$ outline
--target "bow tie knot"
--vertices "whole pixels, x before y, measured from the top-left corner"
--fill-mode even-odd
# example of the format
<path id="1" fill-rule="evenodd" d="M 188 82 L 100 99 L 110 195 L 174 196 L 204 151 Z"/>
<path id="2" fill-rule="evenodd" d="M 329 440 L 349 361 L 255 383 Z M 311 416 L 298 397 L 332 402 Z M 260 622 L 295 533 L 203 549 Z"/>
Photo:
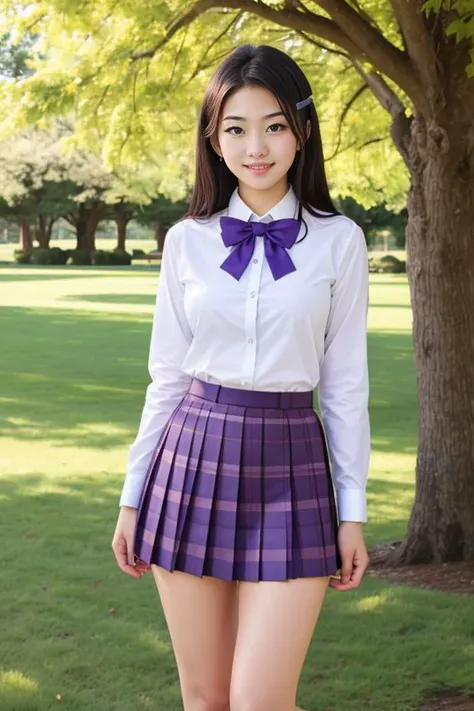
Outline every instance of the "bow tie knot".
<path id="1" fill-rule="evenodd" d="M 298 235 L 300 228 L 300 221 L 295 219 L 282 219 L 267 223 L 253 221 L 249 222 L 226 216 L 222 216 L 220 222 L 223 242 L 228 247 L 235 247 L 221 265 L 221 268 L 231 274 L 235 279 L 239 280 L 247 267 L 254 251 L 257 236 L 264 236 L 264 249 L 267 260 L 275 280 L 279 279 L 289 273 L 295 271 L 295 267 L 286 250 L 292 247 Z"/>
<path id="2" fill-rule="evenodd" d="M 257 236 L 262 236 L 266 233 L 267 229 L 267 224 L 269 223 L 255 222 L 251 222 L 252 229 L 253 233 Z"/>

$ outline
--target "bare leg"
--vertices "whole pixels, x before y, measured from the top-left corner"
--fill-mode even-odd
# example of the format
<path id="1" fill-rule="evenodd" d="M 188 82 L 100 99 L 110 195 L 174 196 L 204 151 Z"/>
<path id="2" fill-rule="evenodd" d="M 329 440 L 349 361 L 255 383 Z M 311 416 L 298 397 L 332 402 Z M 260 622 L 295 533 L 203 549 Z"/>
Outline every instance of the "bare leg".
<path id="1" fill-rule="evenodd" d="M 327 589 L 328 578 L 303 578 L 284 582 L 240 583 L 238 599 L 238 628 L 231 682 L 231 711 L 295 711 L 297 688 L 301 671 Z"/>
<path id="2" fill-rule="evenodd" d="M 176 659 L 185 711 L 229 711 L 229 691 L 237 625 L 237 584 L 208 577 L 202 578 L 179 572 L 171 573 L 153 564 L 152 570 L 158 589 Z"/>

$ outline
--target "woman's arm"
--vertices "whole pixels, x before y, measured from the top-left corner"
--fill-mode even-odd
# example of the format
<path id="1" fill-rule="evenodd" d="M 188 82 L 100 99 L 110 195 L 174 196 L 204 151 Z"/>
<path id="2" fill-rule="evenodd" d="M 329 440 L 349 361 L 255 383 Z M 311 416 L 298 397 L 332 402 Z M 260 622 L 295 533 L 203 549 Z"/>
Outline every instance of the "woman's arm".
<path id="1" fill-rule="evenodd" d="M 368 267 L 367 249 L 363 231 L 355 224 L 340 260 L 336 281 L 332 288 L 331 306 L 325 336 L 325 354 L 321 369 L 319 388 L 319 399 L 323 422 L 327 437 L 340 521 L 366 522 L 366 499 L 365 492 L 370 454 L 370 428 L 368 407 L 369 387 L 367 353 Z"/>
<path id="2" fill-rule="evenodd" d="M 168 231 L 163 251 L 149 355 L 149 372 L 152 380 L 147 389 L 145 401 L 137 436 L 129 451 L 127 475 L 124 484 L 119 505 L 137 508 L 139 503 L 149 464 L 161 434 L 169 417 L 187 392 L 191 379 L 181 368 L 192 340 L 192 335 L 185 315 L 183 301 L 184 289 L 179 277 L 179 268 L 181 256 L 181 241 L 184 223 L 178 223 Z"/>

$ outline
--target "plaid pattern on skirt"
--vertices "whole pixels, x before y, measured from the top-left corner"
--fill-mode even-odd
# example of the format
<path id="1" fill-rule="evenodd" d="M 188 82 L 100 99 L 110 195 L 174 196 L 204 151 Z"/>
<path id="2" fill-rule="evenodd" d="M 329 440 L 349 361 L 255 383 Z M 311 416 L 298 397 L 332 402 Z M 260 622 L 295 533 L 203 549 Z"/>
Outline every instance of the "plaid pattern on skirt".
<path id="1" fill-rule="evenodd" d="M 200 576 L 207 575 L 230 581 L 283 580 L 302 577 L 330 575 L 336 573 L 341 564 L 336 542 L 337 522 L 335 500 L 323 427 L 313 408 L 312 392 L 284 393 L 242 390 L 219 386 L 194 379 L 187 394 L 170 417 L 152 458 L 139 508 L 135 538 L 135 556 L 148 563 L 154 563 L 170 571 L 177 570 Z"/>

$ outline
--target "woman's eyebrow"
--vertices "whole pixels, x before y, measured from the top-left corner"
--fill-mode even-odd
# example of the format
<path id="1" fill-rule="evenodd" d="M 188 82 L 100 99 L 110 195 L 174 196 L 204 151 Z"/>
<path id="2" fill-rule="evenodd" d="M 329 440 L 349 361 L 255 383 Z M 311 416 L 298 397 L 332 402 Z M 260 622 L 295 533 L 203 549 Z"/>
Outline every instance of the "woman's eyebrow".
<path id="1" fill-rule="evenodd" d="M 246 117 L 242 117 L 231 115 L 230 115 L 223 118 L 223 121 L 229 120 L 240 121 L 247 121 Z M 264 116 L 263 116 L 261 120 L 265 120 L 278 116 L 284 116 L 283 112 L 281 111 L 277 111 Z"/>

